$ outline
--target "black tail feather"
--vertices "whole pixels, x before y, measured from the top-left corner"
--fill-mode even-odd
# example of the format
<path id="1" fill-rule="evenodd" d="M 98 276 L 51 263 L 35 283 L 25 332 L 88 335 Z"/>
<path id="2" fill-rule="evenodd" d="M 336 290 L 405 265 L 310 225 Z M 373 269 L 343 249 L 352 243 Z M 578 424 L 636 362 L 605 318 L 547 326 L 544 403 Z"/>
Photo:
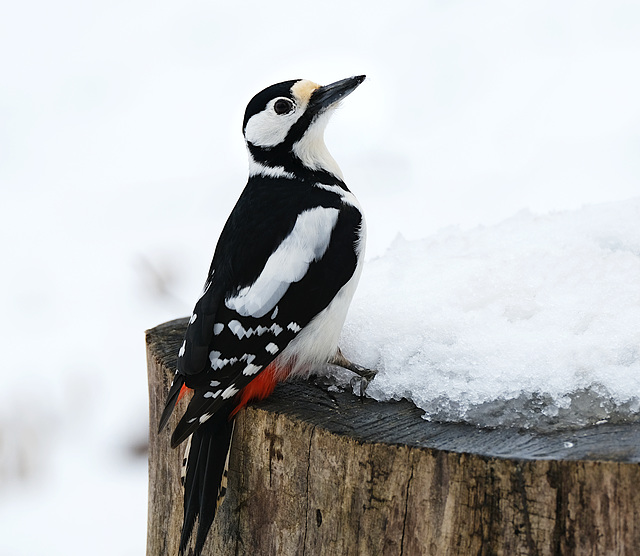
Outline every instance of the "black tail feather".
<path id="1" fill-rule="evenodd" d="M 167 423 L 172 413 L 177 401 L 185 379 L 184 375 L 176 374 L 176 375 L 168 393 L 166 403 L 158 425 L 158 433 L 161 432 Z"/>
<path id="2" fill-rule="evenodd" d="M 198 518 L 198 524 L 194 556 L 200 556 L 218 507 L 226 488 L 226 469 L 233 431 L 233 421 L 229 421 L 230 410 L 222 410 L 213 416 L 193 433 L 184 486 L 184 516 L 182 533 L 180 543 L 180 555 L 184 554 Z"/>

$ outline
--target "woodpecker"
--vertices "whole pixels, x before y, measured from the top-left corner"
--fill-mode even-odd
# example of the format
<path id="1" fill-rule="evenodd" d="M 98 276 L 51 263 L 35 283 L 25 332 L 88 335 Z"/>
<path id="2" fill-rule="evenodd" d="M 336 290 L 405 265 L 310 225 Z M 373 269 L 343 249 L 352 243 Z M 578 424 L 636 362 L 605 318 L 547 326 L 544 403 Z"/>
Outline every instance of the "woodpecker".
<path id="1" fill-rule="evenodd" d="M 192 397 L 171 438 L 172 449 L 188 439 L 184 461 L 184 517 L 179 552 L 183 555 L 198 519 L 194 555 L 200 555 L 215 514 L 224 497 L 234 417 L 249 401 L 269 396 L 278 382 L 293 376 L 307 376 L 315 368 L 328 363 L 342 365 L 369 379 L 373 372 L 347 361 L 338 349 L 338 338 L 362 270 L 366 233 L 365 220 L 359 203 L 346 185 L 341 171 L 324 144 L 324 130 L 336 106 L 365 80 L 364 74 L 321 86 L 308 80 L 292 80 L 272 85 L 254 96 L 246 108 L 242 127 L 249 158 L 249 179 L 219 237 L 203 292 L 192 313 L 178 357 L 177 368 L 159 425 L 159 432 L 165 426 L 177 401 L 186 393 Z"/>

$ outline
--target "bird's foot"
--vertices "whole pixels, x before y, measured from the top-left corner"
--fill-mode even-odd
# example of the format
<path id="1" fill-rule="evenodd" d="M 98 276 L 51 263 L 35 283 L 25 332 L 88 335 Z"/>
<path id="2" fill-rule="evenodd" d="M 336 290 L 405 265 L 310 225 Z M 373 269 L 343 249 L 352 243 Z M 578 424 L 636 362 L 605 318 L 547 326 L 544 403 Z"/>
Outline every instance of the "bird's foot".
<path id="1" fill-rule="evenodd" d="M 356 364 L 350 361 L 344 356 L 339 348 L 336 353 L 328 362 L 330 364 L 342 367 L 351 371 L 363 378 L 370 381 L 376 376 L 377 372 L 376 370 L 369 369 Z"/>
<path id="2" fill-rule="evenodd" d="M 358 377 L 353 377 L 350 383 L 354 391 L 358 396 L 364 396 L 367 387 L 369 383 L 376 376 L 377 371 L 363 367 L 352 362 L 344 356 L 339 348 L 336 353 L 328 362 L 330 364 L 342 367 L 358 375 Z"/>
<path id="3" fill-rule="evenodd" d="M 363 377 L 358 376 L 354 376 L 350 381 L 350 385 L 355 395 L 361 398 L 365 397 L 366 390 L 369 384 L 369 380 Z"/>

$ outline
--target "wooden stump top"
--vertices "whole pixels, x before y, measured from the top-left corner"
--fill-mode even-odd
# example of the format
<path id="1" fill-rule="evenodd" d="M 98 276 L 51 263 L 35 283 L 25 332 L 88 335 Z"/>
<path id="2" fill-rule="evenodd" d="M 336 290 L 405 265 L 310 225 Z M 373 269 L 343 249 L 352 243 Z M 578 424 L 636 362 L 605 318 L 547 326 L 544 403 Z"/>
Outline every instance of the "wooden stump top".
<path id="1" fill-rule="evenodd" d="M 466 425 L 427 422 L 410 402 L 381 403 L 345 392 L 330 392 L 313 380 L 281 384 L 269 398 L 238 413 L 230 457 L 227 495 L 216 516 L 202 556 L 306 556 L 429 556 L 452 555 L 503 556 L 525 555 L 552 556 L 635 556 L 640 553 L 640 429 L 638 425 L 603 425 L 577 430 L 544 434 L 514 429 L 488 430 Z M 186 401 L 182 400 L 164 432 L 155 433 L 188 320 L 181 319 L 158 326 L 147 333 L 150 398 L 148 556 L 177 556 L 182 520 L 183 492 L 179 479 L 184 448 L 170 450 L 169 434 L 184 410 Z"/>
<path id="2" fill-rule="evenodd" d="M 269 399 L 253 405 L 271 413 L 285 415 L 325 429 L 331 433 L 348 436 L 358 441 L 401 445 L 493 457 L 526 460 L 578 460 L 640 463 L 640 423 L 604 424 L 584 428 L 543 433 L 513 428 L 497 429 L 484 429 L 465 424 L 428 422 L 422 418 L 423 412 L 408 401 L 380 402 L 364 397 L 359 399 L 349 392 L 332 392 L 327 390 L 323 378 L 313 378 L 307 381 L 293 381 L 280 384 Z M 188 319 L 184 318 L 165 323 L 147 332 L 147 341 L 150 351 L 168 368 L 175 368 L 176 357 L 183 338 Z"/>

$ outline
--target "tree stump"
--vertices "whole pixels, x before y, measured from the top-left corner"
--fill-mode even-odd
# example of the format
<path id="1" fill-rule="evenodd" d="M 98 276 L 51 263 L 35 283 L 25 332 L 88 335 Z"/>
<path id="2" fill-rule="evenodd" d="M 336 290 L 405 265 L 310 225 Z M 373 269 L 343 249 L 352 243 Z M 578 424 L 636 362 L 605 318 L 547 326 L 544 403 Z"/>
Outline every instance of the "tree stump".
<path id="1" fill-rule="evenodd" d="M 227 497 L 215 518 L 203 555 L 558 555 L 640 555 L 640 428 L 636 425 L 605 425 L 579 430 L 542 434 L 511 429 L 489 430 L 462 425 L 430 423 L 421 419 L 421 412 L 408 402 L 381 403 L 340 392 L 329 392 L 312 380 L 281 384 L 269 399 L 245 409 L 238 415 L 230 461 Z M 183 448 L 170 449 L 169 435 L 185 407 L 178 407 L 167 430 L 155 433 L 187 322 L 186 318 L 164 324 L 147 332 L 150 409 L 148 556 L 177 556 L 182 518 L 182 490 L 179 479 Z"/>

